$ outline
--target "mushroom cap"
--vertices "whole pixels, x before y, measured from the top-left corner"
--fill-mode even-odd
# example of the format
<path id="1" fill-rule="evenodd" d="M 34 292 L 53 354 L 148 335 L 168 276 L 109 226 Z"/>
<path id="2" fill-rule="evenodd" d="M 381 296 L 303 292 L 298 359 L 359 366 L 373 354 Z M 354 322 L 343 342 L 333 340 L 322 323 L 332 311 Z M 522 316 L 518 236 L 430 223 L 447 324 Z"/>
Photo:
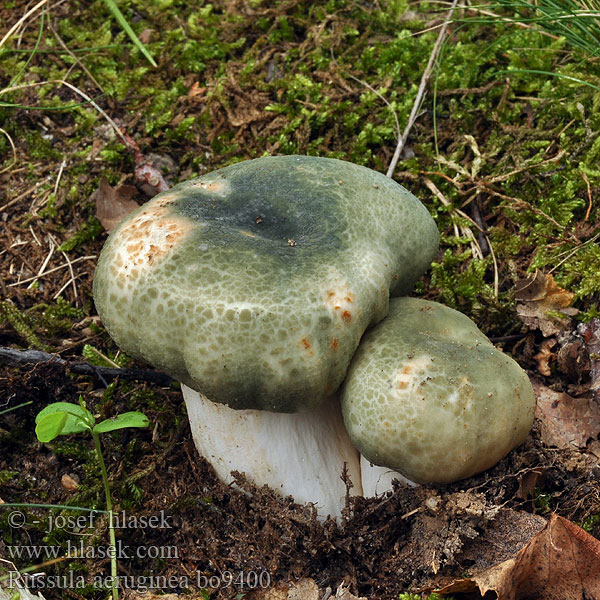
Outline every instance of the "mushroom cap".
<path id="1" fill-rule="evenodd" d="M 533 388 L 527 375 L 514 360 L 497 350 L 469 318 L 458 311 L 434 302 L 405 297 L 392 300 L 387 318 L 365 336 L 351 364 L 342 392 L 342 409 L 346 426 L 353 442 L 361 454 L 373 463 L 398 471 L 413 481 L 437 483 L 445 483 L 465 478 L 491 467 L 526 438 L 533 422 L 535 403 Z"/>
<path id="2" fill-rule="evenodd" d="M 99 259 L 94 280 L 94 297 L 97 310 L 111 336 L 127 353 L 143 359 L 211 399 L 234 408 L 292 412 L 310 409 L 339 387 L 364 330 L 387 315 L 390 291 L 403 294 L 428 267 L 439 242 L 436 225 L 424 206 L 402 186 L 375 171 L 340 160 L 300 156 L 281 156 L 241 162 L 178 185 L 156 197 L 126 217 L 108 238 Z"/>

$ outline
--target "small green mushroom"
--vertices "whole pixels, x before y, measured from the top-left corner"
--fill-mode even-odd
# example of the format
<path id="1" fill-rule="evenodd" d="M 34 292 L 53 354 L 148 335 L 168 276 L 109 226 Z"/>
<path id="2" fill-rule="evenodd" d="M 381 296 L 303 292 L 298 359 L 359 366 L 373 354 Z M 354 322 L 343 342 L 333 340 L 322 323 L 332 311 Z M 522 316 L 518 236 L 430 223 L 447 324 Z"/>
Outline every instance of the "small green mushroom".
<path id="1" fill-rule="evenodd" d="M 227 481 L 238 464 L 259 485 L 266 483 L 301 501 L 313 501 L 336 516 L 343 506 L 345 487 L 339 476 L 345 462 L 354 474 L 355 491 L 361 493 L 358 455 L 349 442 L 337 403 L 322 404 L 338 390 L 364 331 L 387 316 L 390 296 L 407 292 L 429 265 L 438 245 L 437 227 L 425 207 L 399 184 L 375 171 L 340 160 L 302 156 L 281 156 L 241 162 L 173 187 L 130 214 L 112 233 L 101 252 L 94 280 L 94 298 L 99 315 L 114 340 L 129 354 L 147 361 L 181 381 L 197 449 L 211 458 L 220 476 Z M 286 445 L 291 449 L 288 456 L 280 449 Z M 260 412 L 301 414 L 274 415 Z"/>
<path id="2" fill-rule="evenodd" d="M 351 364 L 342 392 L 342 409 L 347 429 L 356 448 L 371 463 L 392 469 L 417 482 L 446 483 L 468 477 L 491 467 L 526 438 L 533 422 L 536 399 L 529 378 L 514 360 L 497 350 L 469 318 L 457 311 L 434 302 L 405 297 L 392 300 L 387 318 L 365 335 Z"/>

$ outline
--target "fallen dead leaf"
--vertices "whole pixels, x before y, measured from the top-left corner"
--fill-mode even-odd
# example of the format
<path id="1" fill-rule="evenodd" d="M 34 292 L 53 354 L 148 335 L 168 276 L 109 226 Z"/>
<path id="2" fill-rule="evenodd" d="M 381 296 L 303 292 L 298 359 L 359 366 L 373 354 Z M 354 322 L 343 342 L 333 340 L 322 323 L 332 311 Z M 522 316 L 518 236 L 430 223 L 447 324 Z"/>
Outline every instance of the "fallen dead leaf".
<path id="1" fill-rule="evenodd" d="M 557 334 L 563 330 L 568 322 L 568 317 L 577 314 L 577 309 L 569 307 L 575 295 L 558 286 L 551 275 L 537 270 L 534 275 L 517 283 L 515 290 L 515 296 L 518 303 L 516 309 L 518 317 L 531 329 L 540 329 L 545 338 Z"/>
<path id="2" fill-rule="evenodd" d="M 253 600 L 319 600 L 320 596 L 319 588 L 314 580 L 306 578 L 295 582 L 278 584 L 266 590 L 260 590 L 250 593 L 249 598 Z"/>
<path id="3" fill-rule="evenodd" d="M 548 446 L 555 446 L 559 448 L 585 448 L 589 440 L 597 438 L 600 434 L 600 404 L 595 398 L 588 396 L 574 398 L 564 393 L 554 391 L 547 387 L 537 380 L 531 379 L 537 399 L 536 412 L 536 418 L 540 421 L 542 441 Z"/>
<path id="4" fill-rule="evenodd" d="M 124 185 L 114 189 L 103 176 L 100 180 L 98 188 L 92 196 L 92 200 L 94 200 L 96 205 L 96 216 L 107 232 L 111 232 L 123 219 L 128 214 L 139 207 L 138 203 L 131 199 L 137 194 L 137 189 L 133 186 Z"/>
<path id="5" fill-rule="evenodd" d="M 469 579 L 458 580 L 438 591 L 443 594 L 478 593 L 483 597 L 489 591 L 495 592 L 498 600 L 522 600 L 534 598 L 544 598 L 544 600 L 587 600 L 600 598 L 600 541 L 596 539 L 569 521 L 556 515 L 552 515 L 548 523 L 516 556 L 481 572 Z"/>
<path id="6" fill-rule="evenodd" d="M 353 594 L 346 588 L 342 585 L 338 587 L 336 593 L 335 598 L 339 600 L 368 600 L 364 597 L 358 597 Z"/>
<path id="7" fill-rule="evenodd" d="M 313 579 L 306 578 L 298 581 L 281 584 L 272 587 L 267 590 L 262 590 L 253 592 L 248 596 L 249 600 L 319 600 L 322 596 L 317 584 Z M 331 595 L 330 587 L 324 595 L 330 598 L 334 598 L 340 600 L 369 600 L 364 597 L 358 597 L 354 595 L 342 584 L 338 587 L 334 596 Z"/>
<path id="8" fill-rule="evenodd" d="M 155 31 L 153 29 L 149 29 L 147 28 L 142 31 L 138 37 L 140 41 L 144 44 L 146 44 L 150 43 L 152 35 Z"/>
<path id="9" fill-rule="evenodd" d="M 558 370 L 562 373 L 567 376 L 569 381 L 574 382 L 578 384 L 588 379 L 591 367 L 589 352 L 583 339 L 576 333 L 572 333 L 561 340 L 561 345 L 556 354 L 556 361 Z"/>
<path id="10" fill-rule="evenodd" d="M 523 474 L 519 482 L 519 488 L 516 494 L 517 497 L 526 500 L 534 497 L 535 489 L 538 485 L 538 483 L 543 474 L 542 470 L 538 468 L 534 468 Z"/>
<path id="11" fill-rule="evenodd" d="M 123 600 L 181 600 L 181 596 L 176 594 L 163 594 L 159 591 L 158 593 L 151 590 L 143 592 L 127 588 L 123 591 L 122 596 Z"/>
<path id="12" fill-rule="evenodd" d="M 538 372 L 545 376 L 551 376 L 551 371 L 550 362 L 554 360 L 556 356 L 552 349 L 557 343 L 556 339 L 552 338 L 543 341 L 540 346 L 540 351 L 533 357 L 538 364 Z"/>
<path id="13" fill-rule="evenodd" d="M 595 394 L 597 398 L 600 394 L 600 319 L 594 318 L 588 322 L 580 324 L 577 331 L 582 336 L 590 361 L 589 369 L 590 379 L 590 388 Z"/>
<path id="14" fill-rule="evenodd" d="M 194 98 L 199 99 L 196 97 L 203 97 L 207 91 L 207 87 L 200 87 L 199 82 L 195 81 L 192 85 L 188 91 L 187 96 L 189 98 Z"/>

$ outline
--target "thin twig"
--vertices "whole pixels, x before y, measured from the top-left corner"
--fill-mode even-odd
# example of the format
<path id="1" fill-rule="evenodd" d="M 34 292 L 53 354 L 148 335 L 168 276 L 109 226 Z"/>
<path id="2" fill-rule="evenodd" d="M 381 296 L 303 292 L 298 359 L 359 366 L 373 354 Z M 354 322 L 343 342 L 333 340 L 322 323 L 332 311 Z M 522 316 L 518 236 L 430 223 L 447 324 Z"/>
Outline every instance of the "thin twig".
<path id="1" fill-rule="evenodd" d="M 67 254 L 62 250 L 62 255 L 67 263 L 70 275 L 70 279 L 68 283 L 72 283 L 74 293 L 75 299 L 77 302 L 79 298 L 76 280 L 73 269 L 72 264 Z"/>
<path id="2" fill-rule="evenodd" d="M 6 364 L 13 367 L 24 367 L 32 364 L 51 363 L 62 365 L 72 373 L 112 379 L 120 378 L 128 380 L 147 381 L 165 387 L 169 387 L 174 380 L 164 373 L 147 369 L 99 367 L 83 361 L 69 361 L 62 358 L 58 355 L 35 350 L 19 350 L 0 346 L 0 363 Z"/>
<path id="3" fill-rule="evenodd" d="M 68 54 L 85 73 L 101 92 L 104 94 L 105 92 L 101 85 L 100 85 L 96 79 L 83 63 L 79 59 L 67 46 L 52 25 L 49 25 L 49 27 L 59 43 Z"/>
<path id="4" fill-rule="evenodd" d="M 588 202 L 588 206 L 584 220 L 586 223 L 589 219 L 593 203 L 592 195 L 590 182 L 585 172 L 582 171 L 582 176 L 587 186 Z"/>
<path id="5" fill-rule="evenodd" d="M 399 137 L 397 145 L 386 175 L 392 177 L 401 154 L 409 134 L 416 120 L 417 114 L 420 109 L 428 83 L 440 49 L 446 35 L 447 27 L 451 20 L 459 0 L 453 0 L 449 11 L 443 26 L 440 31 L 426 67 L 423 73 L 418 91 L 405 129 L 401 137 Z"/>
<path id="6" fill-rule="evenodd" d="M 18 202 L 25 197 L 36 190 L 36 189 L 45 184 L 49 181 L 49 177 L 46 177 L 44 180 L 40 181 L 24 192 L 19 195 L 15 198 L 6 203 L 0 207 L 0 212 L 13 205 Z"/>
<path id="7" fill-rule="evenodd" d="M 12 150 L 13 156 L 12 162 L 7 166 L 4 169 L 0 170 L 0 174 L 1 174 L 9 170 L 12 166 L 18 162 L 15 144 L 12 139 L 8 132 L 1 128 L 0 129 L 0 133 L 4 134 L 8 140 Z"/>
<path id="8" fill-rule="evenodd" d="M 95 108 L 108 122 L 114 130 L 116 134 L 122 141 L 127 148 L 131 146 L 117 125 L 99 105 L 80 89 L 68 82 L 62 79 L 58 79 L 56 80 L 49 80 L 41 82 L 35 82 L 9 87 L 0 91 L 0 95 L 13 91 L 50 84 L 60 84 L 65 86 L 72 90 Z"/>
<path id="9" fill-rule="evenodd" d="M 488 245 L 492 259 L 494 268 L 494 297 L 498 300 L 499 288 L 499 270 L 497 261 L 495 253 L 491 242 L 488 236 L 485 236 L 485 239 Z"/>
<path id="10" fill-rule="evenodd" d="M 31 289 L 31 287 L 35 285 L 39 278 L 44 272 L 54 252 L 55 248 L 55 244 L 52 242 L 49 243 L 50 248 L 48 253 L 40 268 L 39 269 L 37 274 L 33 280 L 29 285 L 27 289 Z"/>
<path id="11" fill-rule="evenodd" d="M 372 92 L 382 100 L 390 110 L 394 118 L 395 122 L 396 132 L 399 140 L 402 136 L 401 129 L 399 120 L 396 112 L 391 104 L 381 93 L 366 82 L 348 73 L 347 76 L 364 86 Z"/>
<path id="12" fill-rule="evenodd" d="M 584 247 L 591 244 L 596 242 L 600 236 L 600 232 L 579 246 L 575 248 L 567 254 L 564 258 L 548 271 L 548 274 L 551 274 L 566 262 Z"/>
<path id="13" fill-rule="evenodd" d="M 55 184 L 53 193 L 56 195 L 58 191 L 59 184 L 61 179 L 64 168 L 66 164 L 66 159 L 64 159 L 61 163 Z"/>
<path id="14" fill-rule="evenodd" d="M 68 268 L 69 264 L 66 263 L 53 268 L 46 271 L 40 275 L 36 275 L 20 281 L 11 283 L 6 287 L 15 287 L 34 280 L 48 275 L 64 268 Z M 75 258 L 70 264 L 74 264 L 83 260 L 91 260 L 97 258 L 96 255 L 91 255 Z M 22 242 L 24 244 L 28 242 Z"/>

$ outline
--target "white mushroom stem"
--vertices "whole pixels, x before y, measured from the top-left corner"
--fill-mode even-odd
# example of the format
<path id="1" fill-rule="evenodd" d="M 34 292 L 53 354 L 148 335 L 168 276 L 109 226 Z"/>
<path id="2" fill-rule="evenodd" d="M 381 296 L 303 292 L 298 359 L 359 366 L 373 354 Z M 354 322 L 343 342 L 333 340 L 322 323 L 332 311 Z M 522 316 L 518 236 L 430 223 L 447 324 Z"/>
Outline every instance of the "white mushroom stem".
<path id="1" fill-rule="evenodd" d="M 364 495 L 366 498 L 380 496 L 389 491 L 393 490 L 392 481 L 396 480 L 410 487 L 416 487 L 420 484 L 415 483 L 399 473 L 388 468 L 375 465 L 363 456 L 360 457 L 361 475 L 361 481 Z"/>
<path id="2" fill-rule="evenodd" d="M 339 517 L 345 504 L 346 486 L 341 477 L 345 464 L 349 479 L 354 484 L 349 493 L 362 496 L 361 475 L 358 451 L 353 446 L 343 422 L 338 398 L 333 396 L 313 411 L 288 414 L 254 410 L 234 410 L 222 404 L 214 403 L 201 394 L 182 384 L 182 388 L 194 441 L 198 452 L 210 462 L 221 480 L 227 483 L 233 482 L 232 471 L 242 472 L 258 486 L 266 485 L 277 490 L 284 496 L 292 495 L 297 503 L 312 502 L 317 508 L 319 517 Z"/>

